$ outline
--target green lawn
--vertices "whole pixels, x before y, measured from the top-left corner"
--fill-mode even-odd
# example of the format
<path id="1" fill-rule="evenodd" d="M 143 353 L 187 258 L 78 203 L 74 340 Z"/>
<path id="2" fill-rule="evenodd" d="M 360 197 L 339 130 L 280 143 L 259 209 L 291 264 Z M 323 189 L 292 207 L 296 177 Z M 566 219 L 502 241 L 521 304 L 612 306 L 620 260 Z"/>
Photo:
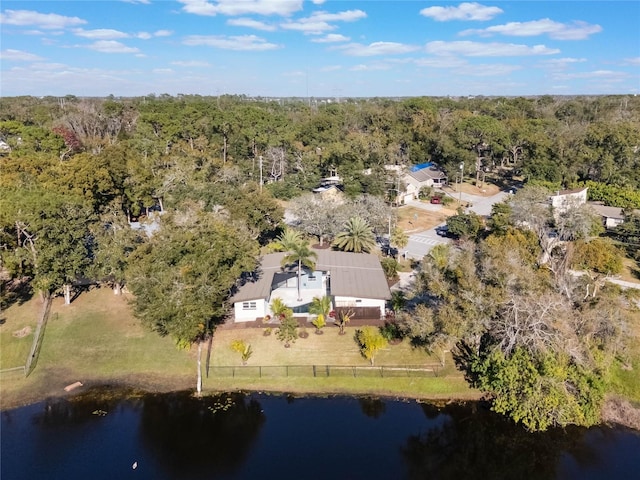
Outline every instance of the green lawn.
<path id="1" fill-rule="evenodd" d="M 2 394 L 0 407 L 6 408 L 39 400 L 52 395 L 62 395 L 66 385 L 79 381 L 86 385 L 113 384 L 157 391 L 194 388 L 196 376 L 196 349 L 178 350 L 173 341 L 143 329 L 131 313 L 126 296 L 116 296 L 108 289 L 95 289 L 79 296 L 71 305 L 65 306 L 61 298 L 54 299 L 39 358 L 32 374 L 25 379 L 20 372 L 5 373 L 0 378 Z M 254 376 L 239 378 L 213 376 L 204 380 L 204 391 L 243 390 L 286 391 L 304 393 L 363 393 L 427 398 L 466 398 L 477 396 L 477 392 L 470 390 L 448 360 L 447 368 L 439 373 L 440 377 L 416 378 L 381 378 L 374 372 L 369 376 L 354 378 L 350 376 L 323 378 L 303 376 L 261 378 Z M 284 348 L 274 335 L 265 338 L 262 329 L 218 330 L 215 334 L 211 359 L 212 366 L 233 366 L 242 364 L 239 355 L 230 348 L 231 341 L 238 338 L 250 342 L 255 352 L 248 365 L 352 365 L 365 367 L 370 364 L 360 354 L 353 337 L 356 328 L 347 328 L 346 335 L 338 335 L 337 327 L 326 327 L 323 335 L 315 335 L 311 328 L 309 338 L 297 340 L 290 348 Z M 0 328 L 2 369 L 24 365 L 33 337 L 33 332 L 20 340 L 11 334 L 28 325 L 34 332 L 41 306 L 38 298 L 22 305 L 14 305 L 5 312 L 5 322 Z M 376 365 L 430 365 L 438 362 L 437 358 L 431 357 L 405 343 L 390 345 L 376 356 Z"/>
<path id="2" fill-rule="evenodd" d="M 132 316 L 125 296 L 114 296 L 110 289 L 97 289 L 83 294 L 70 305 L 65 306 L 61 298 L 54 299 L 39 358 L 32 374 L 26 379 L 17 374 L 5 374 L 0 378 L 2 390 L 2 406 L 23 403 L 63 392 L 63 387 L 78 380 L 84 383 L 119 383 L 157 389 L 187 388 L 193 383 L 189 377 L 195 370 L 195 358 L 191 352 L 178 350 L 172 340 L 144 330 Z M 5 312 L 6 323 L 2 327 L 2 354 L 3 368 L 8 368 L 10 362 L 24 363 L 30 349 L 33 333 L 25 339 L 17 340 L 9 333 L 31 320 L 34 330 L 40 306 L 39 300 L 35 299 L 22 306 L 13 306 Z"/>
<path id="3" fill-rule="evenodd" d="M 1 313 L 5 323 L 0 325 L 0 369 L 8 369 L 23 366 L 30 351 L 38 319 L 42 309 L 42 303 L 38 300 L 34 299 L 21 305 L 14 305 L 9 309 Z M 24 332 L 29 332 L 25 336 Z"/>

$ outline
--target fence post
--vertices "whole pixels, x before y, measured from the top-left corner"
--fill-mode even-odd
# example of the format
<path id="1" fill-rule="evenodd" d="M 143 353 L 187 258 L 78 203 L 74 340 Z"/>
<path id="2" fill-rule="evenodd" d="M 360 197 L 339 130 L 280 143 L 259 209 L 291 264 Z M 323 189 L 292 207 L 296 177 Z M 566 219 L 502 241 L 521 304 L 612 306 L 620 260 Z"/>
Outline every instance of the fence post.
<path id="1" fill-rule="evenodd" d="M 382 365 L 380 368 L 380 372 L 381 378 L 384 378 L 383 370 L 384 368 Z"/>
<path id="2" fill-rule="evenodd" d="M 313 376 L 316 377 L 316 366 L 314 365 L 312 366 L 313 372 Z"/>
<path id="3" fill-rule="evenodd" d="M 330 369 L 329 365 L 326 365 L 326 376 L 329 377 L 330 377 Z"/>
<path id="4" fill-rule="evenodd" d="M 262 378 L 262 366 L 259 366 L 259 378 Z"/>

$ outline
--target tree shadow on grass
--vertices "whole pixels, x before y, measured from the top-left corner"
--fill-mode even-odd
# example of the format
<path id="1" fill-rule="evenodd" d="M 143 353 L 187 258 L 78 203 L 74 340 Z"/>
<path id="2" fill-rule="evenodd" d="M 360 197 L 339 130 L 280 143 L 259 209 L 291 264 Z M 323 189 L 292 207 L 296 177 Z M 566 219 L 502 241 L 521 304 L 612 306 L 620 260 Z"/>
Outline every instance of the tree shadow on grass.
<path id="1" fill-rule="evenodd" d="M 25 278 L 5 280 L 0 286 L 0 305 L 3 310 L 5 310 L 14 304 L 21 305 L 30 300 L 33 296 L 33 290 L 29 282 L 30 278 L 24 277 Z"/>

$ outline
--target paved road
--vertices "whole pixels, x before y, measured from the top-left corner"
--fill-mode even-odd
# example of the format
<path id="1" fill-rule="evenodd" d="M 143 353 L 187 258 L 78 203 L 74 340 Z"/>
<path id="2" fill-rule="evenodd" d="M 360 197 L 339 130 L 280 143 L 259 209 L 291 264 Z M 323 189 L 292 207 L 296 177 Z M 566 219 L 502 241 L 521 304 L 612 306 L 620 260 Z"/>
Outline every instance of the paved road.
<path id="1" fill-rule="evenodd" d="M 437 235 L 435 230 L 439 225 L 431 229 L 415 233 L 409 236 L 409 241 L 404 251 L 408 257 L 415 259 L 420 259 L 430 251 L 435 245 L 449 243 L 451 239 Z M 471 204 L 470 210 L 482 216 L 486 216 L 490 215 L 493 204 L 501 201 L 510 194 L 506 192 L 500 192 L 495 195 L 489 197 L 485 197 L 462 193 L 462 200 Z M 436 211 L 442 208 L 440 205 L 434 205 L 417 201 L 411 201 L 409 205 L 423 210 Z"/>

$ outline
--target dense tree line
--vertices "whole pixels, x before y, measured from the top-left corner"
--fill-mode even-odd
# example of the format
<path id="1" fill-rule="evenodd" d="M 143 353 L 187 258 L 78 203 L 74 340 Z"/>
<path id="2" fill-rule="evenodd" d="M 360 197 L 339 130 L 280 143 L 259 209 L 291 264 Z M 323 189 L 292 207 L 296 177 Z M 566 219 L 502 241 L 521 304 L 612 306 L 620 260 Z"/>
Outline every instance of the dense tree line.
<path id="1" fill-rule="evenodd" d="M 336 172 L 342 178 L 351 209 L 327 208 L 319 215 L 310 198 L 296 200 L 300 228 L 321 241 L 339 236 L 336 225 L 362 232 L 365 247 L 371 243 L 373 233 L 384 233 L 390 217 L 381 200 L 398 184 L 384 169 L 385 165 L 410 165 L 429 161 L 439 163 L 453 179 L 464 161 L 465 174 L 481 181 L 488 172 L 499 181 L 518 175 L 528 181 L 548 182 L 561 188 L 588 182 L 595 195 L 625 207 L 637 206 L 640 183 L 640 99 L 634 96 L 505 98 L 458 98 L 350 99 L 338 103 L 313 99 L 294 101 L 268 101 L 232 96 L 217 97 L 152 95 L 138 98 L 17 97 L 0 99 L 0 167 L 0 235 L 3 281 L 2 303 L 9 301 L 11 281 L 22 280 L 47 296 L 63 290 L 69 297 L 70 284 L 82 277 L 105 280 L 118 291 L 127 281 L 139 298 L 171 298 L 162 312 L 149 312 L 143 304 L 136 304 L 136 312 L 161 333 L 174 335 L 183 344 L 201 339 L 216 321 L 240 271 L 251 267 L 259 249 L 281 234 L 283 210 L 277 199 L 295 198 L 315 187 L 321 178 Z M 146 219 L 147 228 L 159 229 L 152 237 L 128 227 L 131 220 Z M 480 287 L 485 278 L 469 276 L 465 290 L 473 291 L 473 281 Z M 458 257 L 470 269 L 476 255 Z M 476 318 L 464 306 L 461 323 Z M 151 220 L 151 213 L 167 211 L 161 222 Z M 199 258 L 218 266 L 215 272 L 203 267 Z M 182 311 L 185 299 L 196 302 L 189 312 Z M 186 319 L 180 326 L 164 322 L 172 318 Z M 234 273 L 216 277 L 217 270 Z M 215 277 L 215 288 L 204 288 Z M 228 248 L 230 258 L 218 254 Z M 155 271 L 165 265 L 164 274 Z"/>
<path id="2" fill-rule="evenodd" d="M 544 430 L 551 426 L 573 424 L 588 426 L 599 422 L 609 369 L 629 355 L 629 312 L 634 309 L 633 290 L 623 291 L 605 281 L 607 276 L 621 272 L 623 254 L 609 239 L 593 237 L 600 221 L 578 205 L 556 216 L 544 201 L 551 192 L 537 186 L 527 186 L 501 204 L 494 205 L 493 214 L 486 227 L 470 213 L 450 217 L 449 227 L 460 239 L 457 246 L 437 245 L 422 261 L 417 275 L 414 307 L 400 318 L 400 326 L 416 345 L 431 351 L 452 350 L 457 364 L 471 385 L 489 394 L 495 411 L 509 416 L 531 430 Z"/>

